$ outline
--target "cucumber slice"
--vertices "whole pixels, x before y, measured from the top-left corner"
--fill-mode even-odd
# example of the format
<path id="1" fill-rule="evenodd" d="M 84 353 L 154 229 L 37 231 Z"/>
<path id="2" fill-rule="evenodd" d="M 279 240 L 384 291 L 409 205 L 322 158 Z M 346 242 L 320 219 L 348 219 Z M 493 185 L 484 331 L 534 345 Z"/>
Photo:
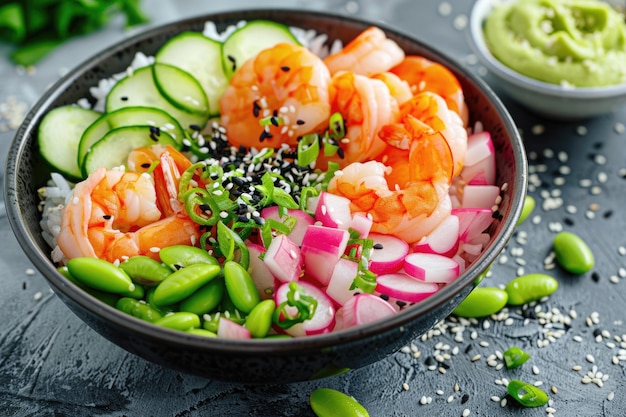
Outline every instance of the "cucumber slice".
<path id="1" fill-rule="evenodd" d="M 240 67 L 247 60 L 257 55 L 261 50 L 266 49 L 280 43 L 288 43 L 301 45 L 286 25 L 266 20 L 255 20 L 249 22 L 239 29 L 235 31 L 224 41 L 222 49 L 222 60 L 224 71 L 229 79 L 230 79 L 238 67 Z"/>
<path id="2" fill-rule="evenodd" d="M 99 112 L 72 105 L 66 105 L 52 110 L 44 117 L 38 129 L 38 143 L 41 155 L 53 168 L 72 180 L 78 180 L 83 178 L 76 157 L 82 134 L 89 126 L 101 116 Z"/>
<path id="3" fill-rule="evenodd" d="M 228 79 L 225 74 L 222 65 L 222 43 L 209 38 L 200 33 L 187 31 L 179 34 L 171 39 L 160 48 L 155 57 L 155 62 L 172 65 L 177 67 L 189 73 L 199 82 L 207 96 L 210 116 L 219 116 L 219 99 L 228 85 Z"/>
<path id="4" fill-rule="evenodd" d="M 125 107 L 102 115 L 84 130 L 78 148 L 77 157 L 78 166 L 82 168 L 85 156 L 89 150 L 89 148 L 105 136 L 111 130 L 119 127 L 128 126 L 152 126 L 157 127 L 162 131 L 166 131 L 176 142 L 176 148 L 180 150 L 184 136 L 183 129 L 175 119 L 163 110 L 152 107 Z"/>
<path id="5" fill-rule="evenodd" d="M 155 63 L 152 67 L 153 75 L 155 84 L 160 93 L 171 103 L 183 111 L 202 116 L 208 117 L 209 113 L 209 107 L 207 97 L 200 83 L 189 73 L 175 66 L 159 63 Z"/>
<path id="6" fill-rule="evenodd" d="M 135 70 L 133 74 L 118 81 L 113 87 L 109 93 L 106 100 L 106 112 L 112 112 L 118 109 L 133 106 L 140 106 L 155 107 L 164 111 L 173 117 L 186 131 L 191 132 L 194 130 L 190 126 L 204 127 L 208 119 L 208 115 L 200 115 L 187 112 L 181 110 L 168 101 L 159 91 L 154 80 L 152 70 L 152 66 L 148 66 Z"/>
<path id="7" fill-rule="evenodd" d="M 103 137 L 91 147 L 85 156 L 82 168 L 85 177 L 100 167 L 110 169 L 126 164 L 129 153 L 134 149 L 159 143 L 159 144 L 177 146 L 174 140 L 167 132 L 161 132 L 156 135 L 152 126 L 126 126 L 111 130 Z"/>

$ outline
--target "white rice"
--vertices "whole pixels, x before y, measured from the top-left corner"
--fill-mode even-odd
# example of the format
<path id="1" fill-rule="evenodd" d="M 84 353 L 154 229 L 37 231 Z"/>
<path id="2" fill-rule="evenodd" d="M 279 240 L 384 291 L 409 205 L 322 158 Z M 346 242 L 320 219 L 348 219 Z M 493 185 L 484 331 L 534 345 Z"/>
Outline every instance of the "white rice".
<path id="1" fill-rule="evenodd" d="M 41 213 L 40 225 L 42 229 L 42 236 L 46 242 L 53 250 L 51 254 L 53 262 L 59 262 L 63 259 L 63 255 L 57 244 L 57 238 L 61 230 L 62 217 L 64 208 L 72 194 L 72 184 L 67 181 L 62 175 L 53 172 L 47 185 L 39 189 L 38 193 L 41 199 L 39 210 Z"/>

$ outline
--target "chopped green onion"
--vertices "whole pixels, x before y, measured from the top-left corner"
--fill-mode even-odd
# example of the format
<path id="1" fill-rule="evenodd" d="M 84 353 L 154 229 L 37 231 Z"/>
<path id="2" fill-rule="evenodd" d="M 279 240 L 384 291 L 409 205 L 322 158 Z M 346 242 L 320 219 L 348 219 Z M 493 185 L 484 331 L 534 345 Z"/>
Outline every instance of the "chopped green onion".
<path id="1" fill-rule="evenodd" d="M 274 115 L 260 119 L 259 122 L 261 126 L 268 126 L 272 125 L 275 126 L 279 126 L 283 124 L 284 123 L 284 119 L 282 117 L 278 116 L 272 116 Z"/>
<path id="2" fill-rule="evenodd" d="M 314 162 L 317 158 L 319 154 L 320 149 L 319 142 L 319 138 L 317 134 L 309 134 L 303 136 L 298 143 L 297 150 L 297 164 L 302 167 L 307 166 Z"/>
<path id="3" fill-rule="evenodd" d="M 254 156 L 252 160 L 252 164 L 255 165 L 270 157 L 274 154 L 274 150 L 271 148 L 263 148 L 259 153 Z"/>
<path id="4" fill-rule="evenodd" d="M 238 234 L 222 222 L 217 223 L 217 238 L 219 250 L 226 259 L 227 261 L 234 260 L 235 254 L 235 250 L 239 249 L 239 256 L 238 263 L 246 269 L 248 269 L 250 261 L 250 257 L 248 247 Z"/>
<path id="5" fill-rule="evenodd" d="M 531 357 L 528 353 L 517 347 L 511 347 L 504 352 L 503 355 L 507 369 L 517 368 L 527 361 Z"/>
<path id="6" fill-rule="evenodd" d="M 308 187 L 303 187 L 300 194 L 300 201 L 299 206 L 300 210 L 307 212 L 309 212 L 308 209 L 308 200 L 313 197 L 315 197 L 319 195 L 319 191 L 313 187 L 307 186 Z M 314 213 L 310 213 L 308 214 L 312 214 Z"/>
<path id="7" fill-rule="evenodd" d="M 325 172 L 323 180 L 321 183 L 322 189 L 326 190 L 328 186 L 329 183 L 333 177 L 336 171 L 338 171 L 340 167 L 338 163 L 334 162 L 330 161 L 332 162 L 328 162 L 328 165 L 326 173 Z"/>
<path id="8" fill-rule="evenodd" d="M 532 384 L 517 380 L 511 380 L 507 386 L 507 391 L 513 398 L 526 407 L 537 407 L 545 405 L 548 401 L 548 396 L 544 391 Z"/>
<path id="9" fill-rule="evenodd" d="M 273 322 L 283 329 L 289 328 L 296 324 L 301 323 L 308 319 L 312 318 L 317 308 L 317 300 L 313 297 L 307 295 L 303 292 L 301 287 L 295 281 L 289 282 L 289 290 L 287 294 L 287 301 L 282 302 L 274 311 Z M 290 313 L 288 307 L 294 307 L 298 310 L 292 316 Z"/>
<path id="10" fill-rule="evenodd" d="M 331 138 L 332 138 L 338 141 L 346 136 L 346 130 L 344 121 L 343 117 L 340 112 L 336 112 L 331 115 L 329 122 L 329 129 Z"/>

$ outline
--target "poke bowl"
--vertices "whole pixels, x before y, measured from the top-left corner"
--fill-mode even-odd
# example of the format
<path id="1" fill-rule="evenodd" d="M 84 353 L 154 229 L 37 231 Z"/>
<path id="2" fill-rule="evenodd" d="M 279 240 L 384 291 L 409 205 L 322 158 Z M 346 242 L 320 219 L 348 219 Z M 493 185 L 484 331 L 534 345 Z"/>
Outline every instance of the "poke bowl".
<path id="1" fill-rule="evenodd" d="M 30 111 L 12 143 L 6 165 L 5 196 L 10 223 L 23 250 L 63 302 L 87 324 L 111 342 L 154 363 L 207 378 L 248 383 L 282 383 L 308 380 L 367 365 L 389 356 L 448 316 L 479 282 L 514 232 L 526 191 L 526 161 L 521 139 L 509 114 L 488 85 L 432 46 L 384 26 L 330 14 L 283 10 L 249 10 L 200 16 L 152 29 L 114 45 L 75 68 L 51 87 Z M 194 42 L 199 36 L 211 38 L 226 55 L 221 69 L 228 79 L 218 99 L 220 113 L 209 114 L 211 99 L 193 100 L 200 84 L 189 73 L 164 62 L 161 75 L 175 79 L 155 88 L 162 51 L 179 40 Z M 369 74 L 341 69 L 352 41 L 368 36 L 383 45 L 369 62 L 383 67 Z M 110 109 L 111 102 L 138 111 L 167 101 L 166 123 L 155 125 L 154 115 L 112 128 L 113 116 L 125 109 Z M 304 76 L 306 95 L 317 105 L 289 121 L 287 112 L 301 109 L 307 99 L 293 93 L 276 105 L 281 90 L 259 97 L 269 67 L 272 87 L 279 81 L 297 91 Z M 228 39 L 251 28 L 250 24 L 261 25 L 259 39 L 286 36 L 290 39 L 251 52 L 244 47 L 227 48 Z M 422 90 L 416 64 L 449 81 L 439 93 Z M 112 191 L 113 185 L 131 183 L 131 198 L 147 188 L 139 209 L 124 209 L 123 187 Z M 341 87 L 381 104 L 375 117 L 361 100 L 343 100 Z M 360 147 L 358 137 L 375 119 L 376 144 Z M 257 84 L 245 81 L 266 51 Z M 95 130 L 100 132 L 77 162 L 83 140 Z M 219 281 L 219 298 L 209 303 L 208 287 Z M 288 49 L 293 58 L 275 59 L 276 49 Z M 143 82 L 120 93 L 119 85 L 139 79 Z M 297 67 L 305 59 L 323 75 Z M 177 62 L 195 54 L 173 50 Z M 176 106 L 163 98 L 182 92 Z M 126 227 L 111 223 L 118 217 L 134 224 Z M 268 179 L 268 165 L 282 169 Z M 406 69 L 400 65 L 410 56 L 415 60 Z M 411 89 L 409 80 L 417 73 L 419 79 Z M 242 144 L 228 135 L 254 141 Z M 195 108 L 182 111 L 181 100 Z M 374 206 L 365 207 L 367 196 L 374 199 Z M 238 121 L 252 119 L 253 123 L 241 126 Z M 185 131 L 176 138 L 176 124 Z"/>

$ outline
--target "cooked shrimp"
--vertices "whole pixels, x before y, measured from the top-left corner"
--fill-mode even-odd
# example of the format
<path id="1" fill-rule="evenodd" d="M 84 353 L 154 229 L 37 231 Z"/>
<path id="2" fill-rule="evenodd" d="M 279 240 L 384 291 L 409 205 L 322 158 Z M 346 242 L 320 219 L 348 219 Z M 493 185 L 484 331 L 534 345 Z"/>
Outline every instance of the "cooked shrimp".
<path id="1" fill-rule="evenodd" d="M 454 111 L 461 117 L 464 126 L 467 125 L 469 117 L 469 111 L 465 101 L 462 88 L 458 80 L 450 70 L 444 66 L 420 56 L 407 56 L 401 63 L 390 70 L 390 71 L 409 83 L 414 95 L 424 91 L 428 91 L 436 93 L 444 98 L 449 108 Z"/>
<path id="2" fill-rule="evenodd" d="M 459 116 L 454 112 L 449 110 L 443 98 L 433 92 L 423 92 L 414 96 L 400 107 L 400 117 L 399 122 L 386 125 L 381 130 L 379 135 L 383 141 L 392 146 L 402 149 L 409 149 L 416 140 L 424 136 L 428 136 L 438 133 L 444 137 L 452 153 L 454 167 L 451 178 L 459 174 L 462 168 L 467 148 L 467 133 Z"/>
<path id="3" fill-rule="evenodd" d="M 343 117 L 346 133 L 346 137 L 340 142 L 341 150 L 340 158 L 332 158 L 343 166 L 356 161 L 364 161 L 375 157 L 384 150 L 386 145 L 378 135 L 379 130 L 385 125 L 393 122 L 399 116 L 399 108 L 396 101 L 392 96 L 388 88 L 382 81 L 370 78 L 350 72 L 340 72 L 332 77 L 330 88 L 331 109 L 333 113 L 338 111 Z"/>
<path id="4" fill-rule="evenodd" d="M 173 216 L 162 219 L 162 212 L 157 208 L 155 188 L 151 177 L 145 174 L 100 168 L 92 173 L 86 180 L 76 185 L 63 213 L 61 232 L 56 240 L 59 248 L 67 259 L 82 256 L 98 257 L 112 261 L 119 260 L 122 256 L 145 255 L 157 257 L 150 249 L 177 244 L 191 244 L 197 240 L 199 233 L 195 224 L 185 216 Z"/>
<path id="5" fill-rule="evenodd" d="M 412 91 L 408 83 L 404 80 L 403 80 L 395 74 L 390 72 L 385 72 L 373 75 L 371 78 L 378 79 L 384 82 L 388 88 L 393 98 L 395 98 L 398 104 L 401 105 L 406 102 L 410 100 L 413 95 Z"/>
<path id="6" fill-rule="evenodd" d="M 364 31 L 351 41 L 340 51 L 325 58 L 324 61 L 332 76 L 341 71 L 351 71 L 368 77 L 376 74 L 385 72 L 397 65 L 402 61 L 405 55 L 403 50 L 392 40 L 387 38 L 385 34 L 381 29 L 374 27 L 370 27 Z"/>
<path id="7" fill-rule="evenodd" d="M 434 229 L 451 212 L 451 204 L 447 184 L 435 184 L 427 181 L 405 182 L 404 188 L 394 187 L 389 187 L 387 176 L 391 173 L 391 168 L 380 162 L 374 161 L 370 161 L 363 163 L 353 163 L 342 169 L 330 182 L 328 188 L 329 192 L 347 197 L 351 200 L 351 213 L 361 213 L 371 216 L 373 221 L 372 231 L 380 233 L 395 235 L 410 243 L 417 241 Z"/>
<path id="8" fill-rule="evenodd" d="M 248 60 L 235 72 L 228 87 L 220 99 L 221 122 L 226 129 L 230 142 L 236 146 L 242 145 L 248 147 L 271 146 L 278 147 L 283 143 L 296 146 L 298 137 L 321 130 L 327 123 L 330 116 L 330 107 L 328 93 L 330 74 L 322 60 L 304 47 L 288 44 L 278 44 L 273 47 L 263 50 L 254 58 Z M 260 125 L 262 120 L 269 122 L 264 126 Z"/>

